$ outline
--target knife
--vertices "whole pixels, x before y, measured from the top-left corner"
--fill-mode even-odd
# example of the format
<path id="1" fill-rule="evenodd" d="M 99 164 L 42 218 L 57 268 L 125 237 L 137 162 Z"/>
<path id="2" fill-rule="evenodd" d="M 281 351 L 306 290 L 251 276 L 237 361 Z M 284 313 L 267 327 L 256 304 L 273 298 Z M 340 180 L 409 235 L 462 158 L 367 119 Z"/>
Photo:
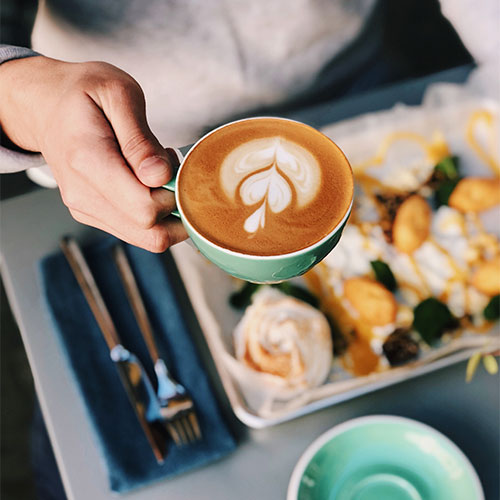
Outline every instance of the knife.
<path id="1" fill-rule="evenodd" d="M 159 464 L 163 463 L 166 453 L 167 436 L 161 421 L 160 407 L 153 387 L 139 359 L 122 345 L 118 333 L 88 265 L 76 240 L 70 236 L 66 236 L 61 239 L 60 245 L 65 256 L 97 322 L 110 351 L 110 356 L 115 365 L 130 402 L 156 459 Z"/>

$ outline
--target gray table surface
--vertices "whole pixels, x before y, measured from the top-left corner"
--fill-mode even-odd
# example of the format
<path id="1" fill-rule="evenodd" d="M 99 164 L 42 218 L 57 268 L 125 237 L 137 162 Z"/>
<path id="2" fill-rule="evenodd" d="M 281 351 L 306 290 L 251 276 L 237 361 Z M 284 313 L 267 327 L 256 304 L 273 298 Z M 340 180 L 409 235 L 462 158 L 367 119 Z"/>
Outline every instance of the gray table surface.
<path id="1" fill-rule="evenodd" d="M 334 425 L 355 417 L 374 414 L 391 414 L 417 419 L 434 427 L 452 439 L 466 454 L 478 472 L 487 500 L 500 499 L 499 469 L 500 378 L 479 370 L 471 384 L 464 383 L 465 362 L 443 369 L 314 413 L 296 420 L 263 430 L 248 430 L 235 419 L 229 408 L 195 319 L 191 316 L 191 330 L 229 422 L 238 439 L 238 447 L 231 455 L 208 466 L 127 494 L 122 497 L 131 500 L 242 499 L 284 499 L 293 467 L 305 448 L 320 434 Z M 41 190 L 2 202 L 0 218 L 1 269 L 10 303 L 19 325 L 33 373 L 38 396 L 68 497 L 77 500 L 103 500 L 117 497 L 109 489 L 106 475 L 91 427 L 61 346 L 50 325 L 42 303 L 36 264 L 41 257 L 57 249 L 59 239 L 63 234 L 72 233 L 84 243 L 100 237 L 102 233 L 76 223 L 62 204 L 57 191 Z M 353 100 L 349 105 L 335 104 L 293 115 L 317 126 L 354 114 L 368 107 L 372 110 L 387 107 L 398 98 L 417 102 L 426 84 L 435 79 L 462 80 L 467 72 L 463 70 L 438 76 L 405 86 Z M 166 256 L 167 269 L 175 276 L 172 260 Z M 186 304 L 185 314 L 192 315 L 190 307 Z M 179 293 L 184 294 L 181 283 L 177 283 Z"/>

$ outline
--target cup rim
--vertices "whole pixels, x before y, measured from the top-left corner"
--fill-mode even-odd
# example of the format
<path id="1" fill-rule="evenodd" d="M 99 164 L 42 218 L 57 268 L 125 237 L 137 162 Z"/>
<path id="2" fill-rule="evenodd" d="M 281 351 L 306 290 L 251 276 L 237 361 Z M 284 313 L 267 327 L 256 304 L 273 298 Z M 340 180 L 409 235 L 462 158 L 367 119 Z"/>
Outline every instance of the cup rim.
<path id="1" fill-rule="evenodd" d="M 286 500 L 297 500 L 301 480 L 307 467 L 318 451 L 331 440 L 337 436 L 351 429 L 365 425 L 374 423 L 403 424 L 408 424 L 421 429 L 438 438 L 448 444 L 451 448 L 462 460 L 465 467 L 468 471 L 475 488 L 477 496 L 476 500 L 485 500 L 484 492 L 477 472 L 467 456 L 453 441 L 440 431 L 429 425 L 411 418 L 392 415 L 377 414 L 353 418 L 332 427 L 321 434 L 309 444 L 296 463 L 289 481 Z"/>
<path id="2" fill-rule="evenodd" d="M 315 249 L 320 246 L 334 236 L 345 223 L 351 214 L 354 198 L 354 185 L 350 203 L 344 215 L 338 224 L 328 233 L 318 241 L 304 248 L 290 252 L 274 255 L 267 255 L 249 254 L 229 249 L 215 243 L 204 236 L 193 226 L 184 213 L 179 197 L 179 181 L 181 171 L 191 153 L 200 143 L 213 134 L 226 127 L 240 122 L 261 119 L 272 119 L 296 123 L 308 127 L 321 134 L 337 148 L 345 160 L 353 175 L 352 168 L 349 161 L 339 146 L 331 139 L 320 131 L 309 125 L 300 121 L 288 118 L 272 116 L 253 116 L 255 117 L 243 118 L 226 123 L 219 126 L 204 135 L 195 142 L 183 158 L 176 175 L 175 189 L 177 204 L 177 209 L 180 213 L 182 222 L 187 225 L 192 232 L 206 244 L 216 250 L 221 250 L 226 254 L 245 259 L 253 260 L 257 258 L 260 260 L 270 261 L 294 257 Z"/>

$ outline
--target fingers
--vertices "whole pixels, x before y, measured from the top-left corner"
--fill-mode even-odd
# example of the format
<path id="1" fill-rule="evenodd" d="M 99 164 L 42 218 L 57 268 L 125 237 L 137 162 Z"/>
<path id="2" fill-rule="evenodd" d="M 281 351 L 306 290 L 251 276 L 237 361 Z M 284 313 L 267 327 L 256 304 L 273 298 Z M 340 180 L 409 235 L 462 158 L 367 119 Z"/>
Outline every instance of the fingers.
<path id="1" fill-rule="evenodd" d="M 123 156 L 139 180 L 145 185 L 151 187 L 160 187 L 171 179 L 175 165 L 171 154 L 163 148 L 151 131 L 147 123 L 144 96 L 140 87 L 135 81 L 126 79 L 116 81 L 112 80 L 106 85 L 100 97 L 100 102 L 102 109 L 112 126 Z"/>
<path id="2" fill-rule="evenodd" d="M 186 239 L 188 236 L 180 220 L 173 217 L 168 217 L 175 206 L 174 194 L 162 188 L 154 189 L 144 188 L 149 191 L 149 196 L 146 201 L 146 205 L 133 210 L 130 205 L 117 208 L 102 194 L 98 192 L 91 186 L 87 186 L 87 189 L 79 189 L 69 199 L 67 194 L 68 190 L 61 190 L 62 196 L 72 215 L 78 222 L 98 228 L 111 234 L 129 243 L 155 253 L 163 252 L 172 245 Z M 83 178 L 80 185 L 86 184 Z"/>
<path id="3" fill-rule="evenodd" d="M 65 204 L 71 211 L 83 214 L 106 223 L 107 227 L 113 227 L 122 234 L 126 234 L 130 226 L 147 231 L 170 214 L 175 207 L 175 198 L 174 194 L 162 188 L 152 189 L 144 187 L 145 192 L 141 192 L 139 200 L 129 200 L 127 194 L 133 190 L 118 181 L 115 185 L 121 185 L 118 199 L 109 197 L 114 194 L 113 190 L 104 186 L 104 182 L 92 184 L 88 183 L 88 180 L 77 174 L 72 174 L 70 183 L 66 182 L 60 186 L 61 195 Z M 134 178 L 133 183 L 139 183 Z"/>
<path id="4" fill-rule="evenodd" d="M 65 144 L 74 144 L 73 149 L 64 156 L 64 160 L 55 171 L 63 200 L 73 215 L 78 221 L 104 230 L 130 243 L 156 252 L 165 250 L 168 246 L 188 237 L 180 223 L 165 224 L 164 219 L 176 207 L 174 194 L 162 188 L 152 189 L 139 182 L 124 160 L 109 124 L 98 107 L 93 103 L 80 114 L 82 121 L 92 124 L 91 131 L 79 131 L 78 136 L 75 140 L 66 140 Z"/>
<path id="5" fill-rule="evenodd" d="M 80 132 L 75 140 L 66 141 L 74 144 L 73 149 L 64 158 L 66 165 L 58 170 L 59 176 L 58 181 L 64 201 L 69 208 L 90 214 L 99 214 L 102 220 L 106 219 L 109 205 L 126 215 L 137 225 L 144 227 L 150 227 L 167 214 L 175 207 L 174 195 L 163 189 L 152 189 L 141 183 L 130 169 L 122 156 L 111 127 L 98 107 L 92 102 L 92 106 L 85 110 L 84 121 L 92 124 L 91 132 Z M 94 198 L 93 191 L 101 196 L 100 200 L 89 199 Z"/>
<path id="6" fill-rule="evenodd" d="M 158 187 L 168 182 L 178 161 L 177 156 L 172 150 L 165 150 L 151 132 L 146 120 L 144 96 L 138 84 L 130 77 L 118 69 L 103 63 L 89 63 L 82 65 L 71 66 L 77 73 L 70 83 L 76 88 L 62 94 L 61 101 L 53 106 L 53 113 L 39 137 L 40 149 L 53 172 L 59 187 L 63 200 L 76 220 L 108 232 L 130 243 L 154 252 L 162 252 L 171 245 L 188 237 L 180 221 L 167 218 L 175 206 L 174 194 Z"/>
<path id="7" fill-rule="evenodd" d="M 97 228 L 115 236 L 123 241 L 133 245 L 155 253 L 161 253 L 165 251 L 170 247 L 188 238 L 188 235 L 180 220 L 173 217 L 168 217 L 149 229 L 128 226 L 126 233 L 116 228 L 124 226 L 120 220 L 122 214 L 117 214 L 111 225 L 99 220 L 92 216 L 75 210 L 71 212 L 72 216 L 79 222 Z"/>
<path id="8" fill-rule="evenodd" d="M 171 214 L 171 213 L 176 207 L 176 202 L 174 193 L 163 188 L 150 189 L 150 195 L 153 202 L 157 208 L 158 214 L 160 219 L 162 219 Z"/>

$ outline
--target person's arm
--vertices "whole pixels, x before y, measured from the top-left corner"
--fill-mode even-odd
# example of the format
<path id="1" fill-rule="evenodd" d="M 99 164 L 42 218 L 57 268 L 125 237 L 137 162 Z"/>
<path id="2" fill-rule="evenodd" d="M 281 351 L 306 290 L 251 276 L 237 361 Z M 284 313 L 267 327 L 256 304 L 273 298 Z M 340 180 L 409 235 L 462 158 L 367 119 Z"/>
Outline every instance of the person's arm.
<path id="1" fill-rule="evenodd" d="M 39 55 L 38 53 L 28 48 L 12 46 L 4 44 L 0 44 L 0 64 L 14 59 L 20 59 Z"/>
<path id="2" fill-rule="evenodd" d="M 167 217 L 175 205 L 174 195 L 163 189 L 153 189 L 164 185 L 171 177 L 175 155 L 162 147 L 150 129 L 146 120 L 144 96 L 138 83 L 129 75 L 115 67 L 102 62 L 68 63 L 40 56 L 9 60 L 0 65 L 0 127 L 13 143 L 27 151 L 40 152 L 50 167 L 59 187 L 63 201 L 77 221 L 99 228 L 116 236 L 123 240 L 151 251 L 160 252 L 187 236 L 180 222 Z"/>
<path id="3" fill-rule="evenodd" d="M 45 163 L 41 155 L 27 155 L 9 148 L 5 135 L 0 128 L 1 139 L 0 150 L 0 173 L 11 173 L 26 170 L 33 167 L 37 167 Z M 0 44 L 0 64 L 16 59 L 20 59 L 40 55 L 33 50 L 23 47 L 19 47 L 2 44 Z"/>

